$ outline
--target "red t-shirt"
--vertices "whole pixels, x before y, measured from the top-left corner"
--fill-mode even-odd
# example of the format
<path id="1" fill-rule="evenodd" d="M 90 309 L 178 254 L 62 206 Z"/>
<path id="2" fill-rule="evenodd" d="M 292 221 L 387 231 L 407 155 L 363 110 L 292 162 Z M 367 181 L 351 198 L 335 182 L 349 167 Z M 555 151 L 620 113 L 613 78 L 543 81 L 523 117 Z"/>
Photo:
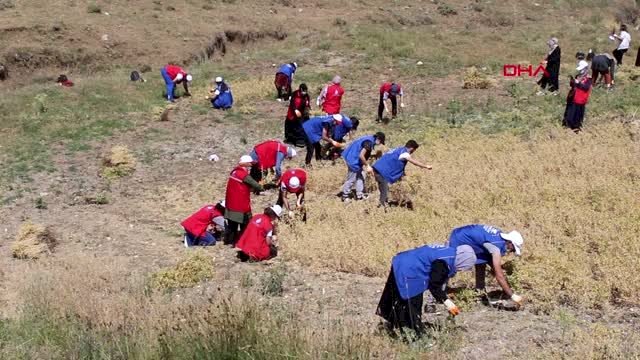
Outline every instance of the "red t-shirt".
<path id="1" fill-rule="evenodd" d="M 386 94 L 390 95 L 392 84 L 393 86 L 393 83 L 387 82 L 385 84 L 384 82 L 380 88 L 380 94 L 383 95 L 386 93 Z M 398 90 L 398 91 L 396 95 L 398 95 L 402 94 L 402 88 L 400 84 L 399 83 L 395 83 L 396 86 L 397 84 Z"/>
<path id="2" fill-rule="evenodd" d="M 165 71 L 166 71 L 168 76 L 174 81 L 178 74 L 182 74 L 184 79 L 185 76 L 186 78 L 187 73 L 180 67 L 176 65 L 168 65 L 165 67 Z"/>

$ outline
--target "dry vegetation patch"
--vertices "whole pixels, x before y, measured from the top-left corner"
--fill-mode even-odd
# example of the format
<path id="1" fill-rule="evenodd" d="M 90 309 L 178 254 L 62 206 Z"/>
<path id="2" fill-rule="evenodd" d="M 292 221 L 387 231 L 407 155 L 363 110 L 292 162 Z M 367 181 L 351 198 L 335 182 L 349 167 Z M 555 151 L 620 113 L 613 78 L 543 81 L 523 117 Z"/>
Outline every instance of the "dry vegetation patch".
<path id="1" fill-rule="evenodd" d="M 38 259 L 51 253 L 57 244 L 57 240 L 48 227 L 30 222 L 26 222 L 21 225 L 15 240 L 11 247 L 12 254 L 15 258 L 24 259 Z"/>
<path id="2" fill-rule="evenodd" d="M 480 71 L 475 67 L 472 67 L 466 70 L 463 80 L 463 89 L 487 89 L 495 86 L 495 82 L 491 79 L 485 74 Z"/>
<path id="3" fill-rule="evenodd" d="M 130 175 L 135 171 L 137 162 L 135 157 L 131 151 L 125 145 L 118 145 L 111 148 L 110 153 L 103 161 L 103 166 L 102 175 L 107 178 L 118 178 Z"/>
<path id="4" fill-rule="evenodd" d="M 151 282 L 152 287 L 160 289 L 166 289 L 185 288 L 194 286 L 203 281 L 211 278 L 214 271 L 214 262 L 212 257 L 206 254 L 198 252 L 178 262 L 175 267 L 166 269 L 153 274 Z"/>

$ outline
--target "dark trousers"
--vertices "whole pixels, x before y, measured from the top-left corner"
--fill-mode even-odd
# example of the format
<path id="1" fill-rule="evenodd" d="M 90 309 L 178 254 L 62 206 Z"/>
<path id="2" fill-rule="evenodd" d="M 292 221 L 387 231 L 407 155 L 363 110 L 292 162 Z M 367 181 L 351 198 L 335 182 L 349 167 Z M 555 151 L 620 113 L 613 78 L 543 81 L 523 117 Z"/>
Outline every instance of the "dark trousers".
<path id="1" fill-rule="evenodd" d="M 374 169 L 374 176 L 378 185 L 378 187 L 380 192 L 379 203 L 380 206 L 387 206 L 388 196 L 389 184 L 387 180 Z"/>
<path id="2" fill-rule="evenodd" d="M 611 85 L 612 78 L 610 73 L 609 70 L 603 71 L 601 71 L 593 69 L 592 72 L 592 81 L 595 85 L 601 73 L 604 78 L 604 81 L 606 85 Z"/>
<path id="3" fill-rule="evenodd" d="M 394 119 L 397 115 L 397 97 L 395 96 L 389 96 L 389 100 L 391 101 L 392 107 L 392 116 Z M 383 116 L 384 110 L 384 98 L 382 94 L 381 93 L 380 97 L 378 109 L 378 119 L 381 120 Z"/>
<path id="4" fill-rule="evenodd" d="M 626 53 L 628 49 L 617 49 L 613 51 L 613 55 L 617 62 L 617 65 L 622 65 L 623 61 L 622 62 L 624 54 Z"/>
<path id="5" fill-rule="evenodd" d="M 540 79 L 539 84 L 543 90 L 547 88 L 547 86 L 549 86 L 548 90 L 551 92 L 557 91 L 559 88 L 559 78 L 558 73 L 550 73 L 550 77 L 544 76 Z"/>
<path id="6" fill-rule="evenodd" d="M 246 262 L 251 260 L 251 257 L 247 254 L 242 251 L 238 251 L 237 255 L 238 259 L 242 262 Z M 276 257 L 278 252 L 276 247 L 274 245 L 270 245 L 269 247 L 270 249 L 270 253 L 268 260 L 273 258 Z"/>
<path id="7" fill-rule="evenodd" d="M 246 227 L 247 222 L 241 223 L 236 222 L 228 219 L 226 219 L 227 223 L 225 229 L 224 244 L 231 245 L 235 245 L 239 239 Z"/>
<path id="8" fill-rule="evenodd" d="M 315 153 L 316 162 L 321 160 L 322 153 L 322 150 L 320 142 L 315 143 L 311 143 L 311 142 L 307 137 L 305 140 L 306 149 L 307 151 L 305 159 L 305 163 L 306 165 L 310 165 L 314 154 Z"/>
<path id="9" fill-rule="evenodd" d="M 257 165 L 255 165 L 251 167 L 250 174 L 251 177 L 258 182 L 262 181 L 265 171 L 261 170 L 259 166 Z"/>
<path id="10" fill-rule="evenodd" d="M 564 126 L 568 127 L 576 132 L 580 131 L 582 126 L 586 110 L 586 106 L 573 103 L 567 105 L 565 112 L 565 117 L 563 123 Z"/>
<path id="11" fill-rule="evenodd" d="M 277 73 L 275 77 L 274 84 L 277 90 L 278 96 L 277 98 L 285 100 L 289 100 L 291 93 L 291 84 L 288 77 L 282 73 Z"/>
<path id="12" fill-rule="evenodd" d="M 304 145 L 305 141 L 305 136 L 303 128 L 301 119 L 297 119 L 293 120 L 285 120 L 284 125 L 284 131 L 285 143 L 286 143 L 298 146 Z"/>
<path id="13" fill-rule="evenodd" d="M 423 295 L 422 293 L 407 300 L 401 298 L 394 275 L 393 267 L 390 272 L 379 302 L 376 313 L 390 323 L 392 327 L 400 329 L 407 328 L 414 330 L 418 335 L 422 334 L 424 330 L 424 326 L 421 319 L 423 302 Z"/>

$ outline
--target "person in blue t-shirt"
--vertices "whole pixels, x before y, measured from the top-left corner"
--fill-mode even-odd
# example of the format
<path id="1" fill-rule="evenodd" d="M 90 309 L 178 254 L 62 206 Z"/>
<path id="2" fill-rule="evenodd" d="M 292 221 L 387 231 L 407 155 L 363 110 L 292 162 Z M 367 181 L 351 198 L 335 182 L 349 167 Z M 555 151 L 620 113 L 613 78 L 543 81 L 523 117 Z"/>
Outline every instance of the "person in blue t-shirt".
<path id="1" fill-rule="evenodd" d="M 366 173 L 374 171 L 368 163 L 368 160 L 376 145 L 385 145 L 385 133 L 379 132 L 375 134 L 363 136 L 355 140 L 346 148 L 342 154 L 348 169 L 347 177 L 342 188 L 342 199 L 345 203 L 350 200 L 351 190 L 355 183 L 356 195 L 356 200 L 364 200 L 364 184 Z"/>
<path id="2" fill-rule="evenodd" d="M 432 166 L 420 162 L 412 158 L 412 154 L 416 151 L 419 145 L 415 140 L 410 140 L 403 146 L 390 150 L 386 153 L 378 160 L 373 165 L 373 171 L 380 191 L 379 206 L 386 207 L 387 205 L 389 184 L 392 184 L 400 180 L 406 174 L 404 172 L 407 162 L 411 163 L 423 169 L 431 170 Z"/>
<path id="3" fill-rule="evenodd" d="M 467 245 L 472 247 L 476 255 L 477 259 L 475 268 L 476 276 L 476 289 L 485 292 L 485 283 L 486 265 L 489 264 L 494 272 L 496 280 L 501 287 L 504 293 L 508 296 L 518 305 L 522 305 L 522 297 L 514 293 L 510 287 L 502 268 L 501 262 L 502 256 L 512 252 L 519 256 L 521 255 L 522 247 L 524 241 L 522 235 L 516 230 L 506 233 L 499 229 L 493 226 L 480 224 L 475 224 L 455 228 L 450 235 L 447 245 L 451 247 L 456 247 Z"/>
<path id="4" fill-rule="evenodd" d="M 343 121 L 342 115 L 338 114 L 322 116 L 313 117 L 304 122 L 302 126 L 305 134 L 305 141 L 307 152 L 305 158 L 305 166 L 310 166 L 315 152 L 316 161 L 322 160 L 322 149 L 321 142 L 322 140 L 335 146 L 339 146 L 337 142 L 331 138 L 332 129 Z"/>
<path id="5" fill-rule="evenodd" d="M 447 247 L 442 245 L 426 245 L 414 249 L 398 253 L 392 260 L 392 265 L 387 281 L 375 313 L 388 321 L 392 328 L 399 328 L 402 333 L 403 328 L 410 328 L 420 336 L 424 329 L 421 319 L 422 312 L 423 294 L 426 290 L 430 291 L 436 301 L 444 304 L 451 315 L 456 317 L 461 311 L 448 297 L 446 291 L 446 285 L 449 279 L 455 276 L 457 272 L 471 270 L 477 259 L 471 246 L 460 246 L 456 248 Z"/>
<path id="6" fill-rule="evenodd" d="M 337 142 L 339 146 L 335 146 L 331 143 L 326 143 L 322 151 L 323 159 L 328 160 L 334 160 L 340 157 L 346 144 L 346 139 L 347 135 L 350 140 L 355 133 L 359 125 L 359 119 L 355 116 L 350 118 L 342 113 L 343 122 L 337 125 L 332 128 L 331 139 Z"/>

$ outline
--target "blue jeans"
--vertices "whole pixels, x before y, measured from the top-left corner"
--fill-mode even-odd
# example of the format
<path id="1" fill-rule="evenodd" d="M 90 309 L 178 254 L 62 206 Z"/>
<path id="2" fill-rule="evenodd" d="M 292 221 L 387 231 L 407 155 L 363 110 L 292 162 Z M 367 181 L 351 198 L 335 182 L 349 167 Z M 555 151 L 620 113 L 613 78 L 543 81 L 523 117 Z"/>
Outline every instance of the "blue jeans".
<path id="1" fill-rule="evenodd" d="M 175 94 L 174 95 L 175 88 L 175 84 L 171 78 L 170 78 L 165 69 L 166 68 L 162 68 L 161 70 L 161 74 L 166 84 L 167 100 L 172 101 L 174 100 Z"/>
<path id="2" fill-rule="evenodd" d="M 187 241 L 187 245 L 190 247 L 193 246 L 211 246 L 215 245 L 217 240 L 214 235 L 207 231 L 201 237 L 197 237 L 185 230 L 185 237 Z"/>

